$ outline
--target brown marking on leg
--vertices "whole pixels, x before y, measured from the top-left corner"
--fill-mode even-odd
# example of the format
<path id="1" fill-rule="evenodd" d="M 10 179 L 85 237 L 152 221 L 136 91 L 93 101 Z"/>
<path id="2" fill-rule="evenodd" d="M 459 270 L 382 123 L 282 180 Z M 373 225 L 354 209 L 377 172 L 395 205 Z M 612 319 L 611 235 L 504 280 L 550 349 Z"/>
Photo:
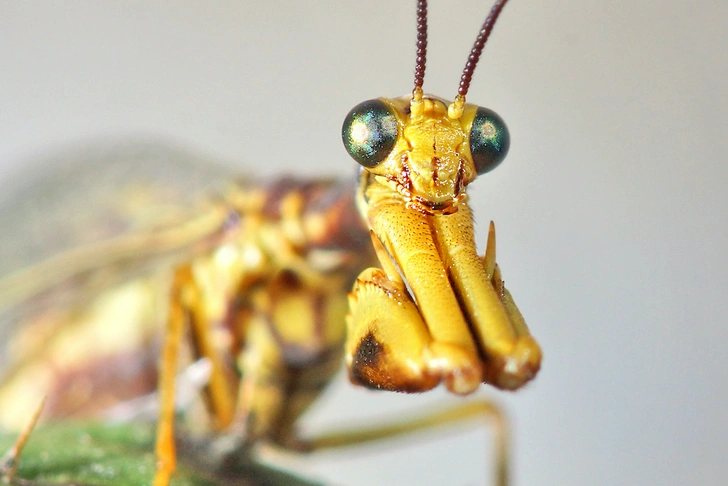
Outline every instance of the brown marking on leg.
<path id="1" fill-rule="evenodd" d="M 352 382 L 369 388 L 392 390 L 386 386 L 386 380 L 383 380 L 382 371 L 379 367 L 380 358 L 385 351 L 383 344 L 376 340 L 372 332 L 369 332 L 360 342 L 356 350 L 352 364 L 349 370 L 349 377 Z"/>

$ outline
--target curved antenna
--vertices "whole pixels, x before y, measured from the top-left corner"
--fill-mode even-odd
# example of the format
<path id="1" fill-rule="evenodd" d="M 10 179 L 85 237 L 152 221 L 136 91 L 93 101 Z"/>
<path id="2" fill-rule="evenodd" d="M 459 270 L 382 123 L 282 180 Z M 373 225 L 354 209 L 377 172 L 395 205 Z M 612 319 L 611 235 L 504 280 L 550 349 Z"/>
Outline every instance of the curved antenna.
<path id="1" fill-rule="evenodd" d="M 448 108 L 448 114 L 450 118 L 459 118 L 462 114 L 465 98 L 468 92 L 474 71 L 484 48 L 486 42 L 494 26 L 497 19 L 508 0 L 497 0 L 485 20 L 480 30 L 472 48 L 461 77 L 458 93 L 454 101 Z"/>
<path id="2" fill-rule="evenodd" d="M 427 0 L 418 0 L 417 7 L 417 44 L 414 85 L 410 107 L 411 115 L 414 118 L 421 116 L 424 108 L 422 102 L 423 92 L 422 88 L 423 84 L 426 65 L 427 43 Z"/>

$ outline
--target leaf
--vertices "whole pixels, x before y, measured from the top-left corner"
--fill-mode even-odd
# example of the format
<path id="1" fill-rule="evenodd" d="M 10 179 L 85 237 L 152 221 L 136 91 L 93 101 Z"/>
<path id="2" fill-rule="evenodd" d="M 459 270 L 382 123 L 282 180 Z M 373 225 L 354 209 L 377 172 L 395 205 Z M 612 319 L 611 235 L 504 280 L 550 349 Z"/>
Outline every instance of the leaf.
<path id="1" fill-rule="evenodd" d="M 60 423 L 40 427 L 33 432 L 19 459 L 19 467 L 16 477 L 10 484 L 16 486 L 123 486 L 152 484 L 155 469 L 154 442 L 155 430 L 153 425 L 144 423 L 125 424 L 112 426 L 98 423 Z M 312 486 L 318 483 L 303 479 L 265 464 L 250 462 L 241 465 L 234 470 L 216 471 L 193 465 L 182 449 L 180 453 L 180 462 L 172 480 L 172 486 L 267 486 L 290 485 Z M 16 435 L 5 434 L 0 436 L 0 451 L 8 450 L 17 439 Z"/>

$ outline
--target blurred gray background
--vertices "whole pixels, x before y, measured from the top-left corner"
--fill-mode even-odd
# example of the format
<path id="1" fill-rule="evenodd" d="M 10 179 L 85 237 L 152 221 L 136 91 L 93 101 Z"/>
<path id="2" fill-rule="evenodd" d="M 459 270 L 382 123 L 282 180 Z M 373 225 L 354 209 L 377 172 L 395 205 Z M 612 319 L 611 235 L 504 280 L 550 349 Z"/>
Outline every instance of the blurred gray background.
<path id="1" fill-rule="evenodd" d="M 505 405 L 514 423 L 514 478 L 519 485 L 724 484 L 728 473 L 728 350 L 728 256 L 728 182 L 727 3 L 722 0 L 690 1 L 514 0 L 505 10 L 477 70 L 469 101 L 496 109 L 510 126 L 513 147 L 502 167 L 473 184 L 471 192 L 483 243 L 488 219 L 497 221 L 499 258 L 507 283 L 546 353 L 542 372 L 535 382 L 515 395 L 481 390 Z M 0 2 L 0 188 L 8 186 L 34 157 L 109 137 L 159 138 L 238 165 L 241 172 L 352 176 L 353 164 L 341 147 L 339 127 L 349 109 L 362 100 L 410 92 L 414 52 L 414 2 L 368 1 L 311 2 L 75 1 Z M 452 434 L 423 435 L 343 453 L 323 454 L 295 462 L 307 474 L 338 484 L 486 484 L 490 429 L 473 426 Z M 465 59 L 490 3 L 440 0 L 430 6 L 430 51 L 425 90 L 451 99 Z M 457 400 L 439 391 L 417 397 L 354 390 L 342 377 L 308 417 L 306 430 L 324 430 L 332 423 L 367 422 Z"/>

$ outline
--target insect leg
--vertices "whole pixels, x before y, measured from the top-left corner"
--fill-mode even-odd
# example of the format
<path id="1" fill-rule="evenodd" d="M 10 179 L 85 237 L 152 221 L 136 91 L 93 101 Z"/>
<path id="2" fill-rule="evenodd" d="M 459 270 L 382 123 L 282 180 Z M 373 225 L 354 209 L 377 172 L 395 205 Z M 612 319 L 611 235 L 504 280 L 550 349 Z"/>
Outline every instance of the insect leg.
<path id="1" fill-rule="evenodd" d="M 207 405 L 216 421 L 215 426 L 219 429 L 224 429 L 232 422 L 235 410 L 235 393 L 231 383 L 230 374 L 214 344 L 210 323 L 205 312 L 203 297 L 198 286 L 193 284 L 188 287 L 189 295 L 185 296 L 190 299 L 190 320 L 194 346 L 198 357 L 205 357 L 211 364 L 211 373 L 206 387 Z"/>
<path id="2" fill-rule="evenodd" d="M 176 467 L 176 451 L 174 437 L 175 399 L 175 378 L 180 347 L 186 318 L 182 302 L 184 286 L 190 281 L 192 276 L 189 267 L 184 267 L 176 272 L 173 281 L 167 321 L 161 358 L 158 389 L 159 397 L 159 417 L 155 450 L 157 459 L 157 470 L 154 481 L 154 486 L 165 486 L 169 484 L 170 476 Z"/>
<path id="3" fill-rule="evenodd" d="M 522 386 L 533 378 L 539 369 L 542 357 L 541 349 L 530 333 L 524 319 L 510 294 L 505 288 L 500 271 L 495 262 L 495 226 L 490 224 L 486 255 L 482 257 L 476 254 L 471 212 L 469 206 L 463 205 L 458 212 L 451 215 L 434 217 L 432 222 L 438 245 L 442 249 L 441 254 L 459 300 L 469 316 L 475 337 L 486 358 L 483 380 L 500 388 L 513 390 Z"/>
<path id="4" fill-rule="evenodd" d="M 400 225 L 387 231 L 379 231 L 375 220 L 372 242 L 384 269 L 369 268 L 360 274 L 349 297 L 351 312 L 347 318 L 348 332 L 346 347 L 346 360 L 350 378 L 353 383 L 373 388 L 404 392 L 421 392 L 433 388 L 443 381 L 451 391 L 461 394 L 471 393 L 481 382 L 482 369 L 476 349 L 469 337 L 469 332 L 450 287 L 445 269 L 437 269 L 436 249 L 430 235 L 430 228 L 418 221 L 419 215 L 399 212 L 398 216 Z M 398 245 L 417 249 L 416 254 L 408 254 L 409 261 L 395 260 L 385 248 L 385 243 L 378 238 L 379 233 L 398 241 Z M 419 277 L 408 280 L 423 290 L 415 303 L 398 270 L 404 266 L 430 274 L 428 279 Z M 453 325 L 454 331 L 442 326 L 433 330 L 426 318 L 428 313 L 435 314 L 434 322 Z M 382 206 L 377 213 L 396 212 L 399 208 Z M 450 293 L 440 291 L 443 285 Z"/>
<path id="5" fill-rule="evenodd" d="M 278 273 L 267 285 L 247 291 L 250 310 L 247 314 L 245 348 L 240 357 L 239 364 L 243 378 L 238 406 L 239 414 L 246 437 L 249 442 L 264 438 L 290 449 L 306 448 L 299 443 L 295 425 L 298 418 L 317 397 L 340 367 L 345 329 L 343 325 L 346 303 L 342 288 L 347 280 L 333 274 L 324 280 L 309 281 L 291 270 Z"/>
<path id="6" fill-rule="evenodd" d="M 415 432 L 451 426 L 471 421 L 475 419 L 483 419 L 493 427 L 494 441 L 493 471 L 495 479 L 494 484 L 501 486 L 508 485 L 509 459 L 509 425 L 507 417 L 498 405 L 489 401 L 474 401 L 435 412 L 413 419 L 404 419 L 378 427 L 366 428 L 355 430 L 342 430 L 315 437 L 307 442 L 312 450 L 339 448 L 381 440 Z"/>
<path id="7" fill-rule="evenodd" d="M 176 455 L 174 439 L 175 399 L 175 379 L 177 371 L 177 361 L 186 323 L 190 324 L 193 336 L 193 344 L 198 355 L 208 359 L 211 364 L 211 374 L 207 387 L 208 404 L 219 428 L 227 426 L 232 420 L 234 412 L 234 394 L 229 382 L 221 359 L 215 349 L 208 320 L 206 316 L 202 292 L 196 282 L 190 266 L 183 266 L 175 272 L 172 288 L 159 377 L 160 406 L 156 448 L 158 468 L 155 478 L 155 486 L 167 486 L 169 477 L 176 467 Z"/>

